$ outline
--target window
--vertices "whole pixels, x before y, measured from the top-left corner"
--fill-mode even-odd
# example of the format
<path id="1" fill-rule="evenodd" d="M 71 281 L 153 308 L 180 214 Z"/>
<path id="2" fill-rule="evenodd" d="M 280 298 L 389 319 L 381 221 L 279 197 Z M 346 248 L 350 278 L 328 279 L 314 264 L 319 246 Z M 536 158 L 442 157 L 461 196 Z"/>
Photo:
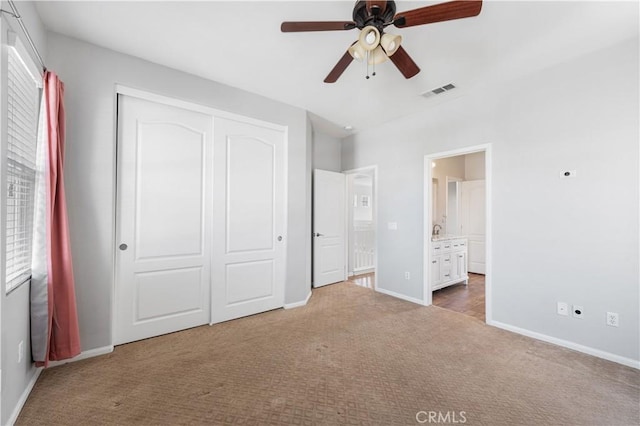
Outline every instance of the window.
<path id="1" fill-rule="evenodd" d="M 40 93 L 37 82 L 15 49 L 8 49 L 7 96 L 7 146 L 6 239 L 6 291 L 8 292 L 28 280 L 31 275 L 31 263 L 35 184 L 35 167 L 39 101 Z"/>

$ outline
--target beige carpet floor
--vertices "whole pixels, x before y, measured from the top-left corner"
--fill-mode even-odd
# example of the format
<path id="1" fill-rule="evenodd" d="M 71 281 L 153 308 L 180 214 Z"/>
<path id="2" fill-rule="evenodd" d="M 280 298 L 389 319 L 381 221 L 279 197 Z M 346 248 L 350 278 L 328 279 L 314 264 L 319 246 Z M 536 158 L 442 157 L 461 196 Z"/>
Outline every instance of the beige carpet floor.
<path id="1" fill-rule="evenodd" d="M 278 310 L 217 325 L 201 327 L 117 347 L 112 354 L 49 369 L 41 375 L 16 424 L 21 425 L 137 425 L 219 424 L 370 425 L 416 425 L 418 420 L 427 421 L 430 411 L 436 412 L 431 419 L 477 425 L 639 425 L 640 371 L 490 327 L 468 316 L 436 307 L 423 307 L 382 295 L 347 282 L 317 289 L 306 307 L 289 310 Z"/>

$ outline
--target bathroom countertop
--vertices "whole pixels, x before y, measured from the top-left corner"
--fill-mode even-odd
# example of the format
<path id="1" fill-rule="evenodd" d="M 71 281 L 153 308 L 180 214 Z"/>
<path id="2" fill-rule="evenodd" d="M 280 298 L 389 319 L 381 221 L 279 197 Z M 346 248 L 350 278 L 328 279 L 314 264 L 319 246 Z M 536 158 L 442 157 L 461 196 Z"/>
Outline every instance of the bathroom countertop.
<path id="1" fill-rule="evenodd" d="M 466 236 L 456 235 L 442 235 L 440 236 L 432 236 L 431 241 L 434 242 L 451 240 L 456 239 L 467 238 Z"/>

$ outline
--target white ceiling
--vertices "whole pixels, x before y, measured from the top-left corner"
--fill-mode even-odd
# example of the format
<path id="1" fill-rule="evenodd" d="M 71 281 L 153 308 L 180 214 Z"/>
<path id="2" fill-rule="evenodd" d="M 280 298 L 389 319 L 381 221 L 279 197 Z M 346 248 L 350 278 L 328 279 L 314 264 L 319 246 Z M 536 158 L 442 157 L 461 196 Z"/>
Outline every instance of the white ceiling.
<path id="1" fill-rule="evenodd" d="M 327 84 L 322 81 L 348 47 L 357 37 L 357 30 L 282 34 L 279 28 L 283 20 L 350 20 L 354 1 L 256 1 L 142 2 L 48 1 L 38 3 L 37 8 L 43 22 L 50 30 L 255 93 L 303 108 L 313 113 L 315 127 L 336 136 L 346 135 L 341 126 L 352 125 L 355 131 L 423 109 L 435 107 L 447 97 L 463 95 L 469 91 L 521 75 L 638 35 L 638 2 L 527 2 L 485 1 L 479 17 L 402 29 L 389 27 L 388 32 L 402 35 L 404 47 L 422 70 L 416 77 L 406 81 L 390 61 L 378 66 L 377 76 L 366 81 L 362 64 L 354 61 L 336 84 Z M 424 92 L 451 82 L 460 88 L 429 100 L 418 95 Z M 397 12 L 440 2 L 397 1 Z"/>

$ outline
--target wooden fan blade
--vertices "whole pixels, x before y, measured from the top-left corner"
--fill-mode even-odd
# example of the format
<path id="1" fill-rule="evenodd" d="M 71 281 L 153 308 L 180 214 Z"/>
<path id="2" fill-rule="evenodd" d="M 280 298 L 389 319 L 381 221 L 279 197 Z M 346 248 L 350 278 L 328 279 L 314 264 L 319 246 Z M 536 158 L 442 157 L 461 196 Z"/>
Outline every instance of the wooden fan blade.
<path id="1" fill-rule="evenodd" d="M 327 76 L 324 81 L 326 83 L 335 83 L 342 74 L 350 64 L 354 60 L 348 50 L 341 58 Z"/>
<path id="2" fill-rule="evenodd" d="M 349 30 L 355 28 L 355 22 L 349 21 L 300 21 L 296 22 L 283 22 L 281 25 L 281 32 L 294 32 L 317 31 L 330 31 Z"/>
<path id="3" fill-rule="evenodd" d="M 391 56 L 389 58 L 396 66 L 404 76 L 404 77 L 408 79 L 414 76 L 420 72 L 420 69 L 417 65 L 403 48 L 401 45 L 396 52 Z"/>
<path id="4" fill-rule="evenodd" d="M 399 13 L 395 15 L 394 20 L 395 26 L 403 28 L 413 26 L 458 19 L 476 16 L 480 13 L 482 6 L 482 0 L 475 0 L 471 1 L 453 1 L 420 8 Z"/>
<path id="5" fill-rule="evenodd" d="M 378 14 L 383 14 L 386 9 L 387 5 L 387 1 L 385 0 L 367 0 L 366 3 L 367 10 L 371 13 L 373 8 L 376 7 L 380 10 Z"/>

